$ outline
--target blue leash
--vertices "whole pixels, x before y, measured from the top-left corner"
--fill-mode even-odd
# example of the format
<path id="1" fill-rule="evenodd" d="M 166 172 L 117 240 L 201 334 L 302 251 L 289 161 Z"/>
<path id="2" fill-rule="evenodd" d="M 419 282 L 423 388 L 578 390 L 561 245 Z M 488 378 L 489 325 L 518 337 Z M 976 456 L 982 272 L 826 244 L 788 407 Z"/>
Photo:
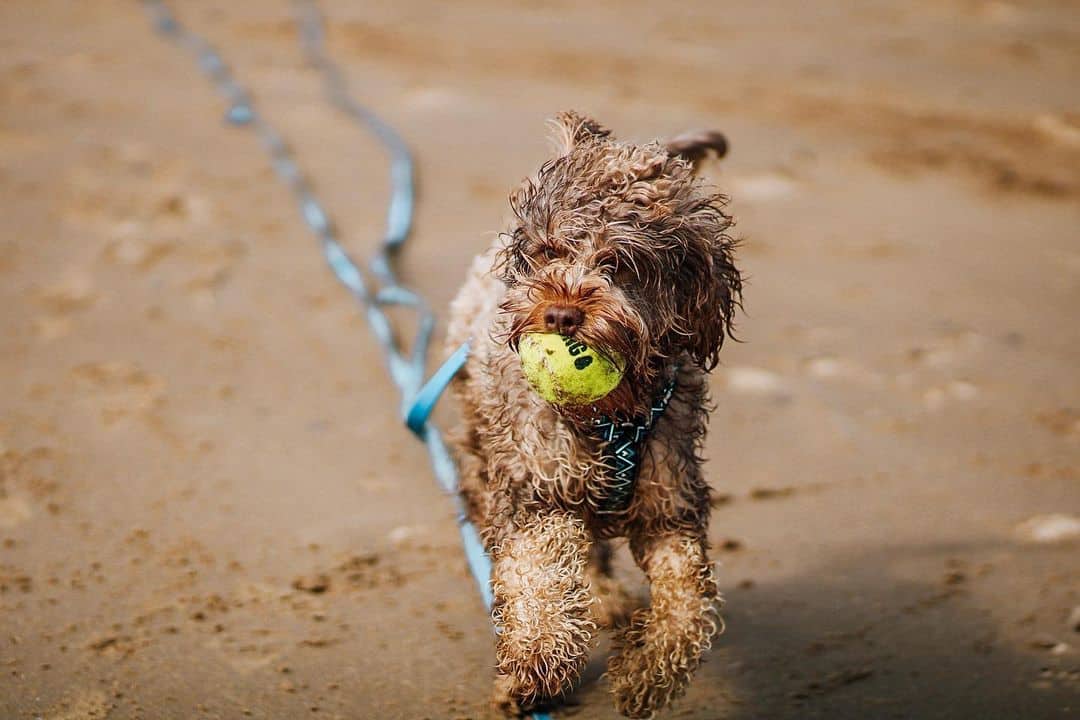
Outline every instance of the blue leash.
<path id="1" fill-rule="evenodd" d="M 435 405 L 449 383 L 466 362 L 470 349 L 469 343 L 464 343 L 456 350 L 433 375 L 429 381 L 421 388 L 406 416 L 406 426 L 420 437 L 424 439 L 424 430 L 429 416 L 434 409 Z"/>
<path id="2" fill-rule="evenodd" d="M 467 358 L 469 347 L 464 344 L 443 364 L 426 385 L 423 380 L 435 322 L 434 314 L 420 296 L 398 283 L 392 259 L 410 234 L 414 207 L 414 166 L 408 147 L 394 129 L 351 97 L 342 72 L 326 53 L 322 16 L 310 0 L 293 0 L 301 44 L 310 63 L 321 73 L 329 102 L 377 137 L 390 154 L 392 194 L 387 212 L 386 229 L 378 251 L 367 267 L 380 286 L 372 292 L 360 269 L 337 240 L 335 229 L 281 135 L 259 115 L 248 92 L 236 81 L 220 54 L 202 37 L 183 27 L 162 0 L 141 0 L 156 30 L 196 57 L 198 65 L 229 105 L 224 118 L 232 125 L 252 128 L 268 154 L 277 177 L 292 191 L 298 203 L 302 219 L 321 244 L 328 265 L 361 307 L 384 353 L 390 376 L 402 395 L 400 411 L 410 429 L 424 442 L 439 485 L 455 499 L 462 541 L 469 567 L 489 611 L 492 603 L 491 564 L 477 530 L 467 518 L 459 495 L 457 470 L 437 427 L 427 421 L 440 395 Z M 385 308 L 395 306 L 413 309 L 419 323 L 410 354 L 397 342 Z M 548 713 L 532 713 L 533 720 L 550 720 Z"/>

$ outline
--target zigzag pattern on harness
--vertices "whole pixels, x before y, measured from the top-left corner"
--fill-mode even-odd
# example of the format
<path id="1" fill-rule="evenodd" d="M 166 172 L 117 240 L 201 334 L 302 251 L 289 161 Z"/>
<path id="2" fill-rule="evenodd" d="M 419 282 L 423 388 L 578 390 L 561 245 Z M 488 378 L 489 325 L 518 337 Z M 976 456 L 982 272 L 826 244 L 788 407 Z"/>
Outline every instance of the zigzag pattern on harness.
<path id="1" fill-rule="evenodd" d="M 633 497 L 639 472 L 643 448 L 651 431 L 668 406 L 676 386 L 676 378 L 674 373 L 651 407 L 648 417 L 631 422 L 618 422 L 606 416 L 596 419 L 593 427 L 600 440 L 606 443 L 603 452 L 605 464 L 611 471 L 611 482 L 608 486 L 608 492 L 601 502 L 600 512 L 607 513 L 623 512 L 628 508 Z"/>

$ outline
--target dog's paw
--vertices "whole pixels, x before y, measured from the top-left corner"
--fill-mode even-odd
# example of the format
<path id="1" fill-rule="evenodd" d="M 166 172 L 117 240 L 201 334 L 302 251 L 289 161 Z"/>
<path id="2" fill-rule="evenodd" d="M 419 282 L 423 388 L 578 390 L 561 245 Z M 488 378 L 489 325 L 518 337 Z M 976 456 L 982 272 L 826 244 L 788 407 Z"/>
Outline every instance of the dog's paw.
<path id="1" fill-rule="evenodd" d="M 525 718 L 538 711 L 550 709 L 554 703 L 562 703 L 562 697 L 545 699 L 537 698 L 530 700 L 525 700 L 524 689 L 519 680 L 499 672 L 495 679 L 491 700 L 491 705 L 494 717 L 515 718 Z"/>
<path id="2" fill-rule="evenodd" d="M 633 614 L 630 624 L 615 640 L 615 649 L 609 661 L 607 673 L 616 708 L 622 714 L 631 718 L 649 718 L 684 691 L 689 678 L 686 666 L 678 661 L 675 648 L 669 647 L 656 636 L 655 627 L 651 633 L 649 621 L 651 614 L 648 610 L 639 610 Z"/>
<path id="3" fill-rule="evenodd" d="M 515 694 L 515 681 L 507 675 L 498 674 L 495 679 L 491 700 L 492 707 L 504 717 L 513 718 L 523 717 L 529 709 L 521 704 Z"/>
<path id="4" fill-rule="evenodd" d="M 586 656 L 566 658 L 551 653 L 543 654 L 538 653 L 524 660 L 511 660 L 502 657 L 498 667 L 498 692 L 510 699 L 502 704 L 512 709 L 512 703 L 516 704 L 522 711 L 527 711 L 538 704 L 558 699 L 565 693 L 572 689 L 586 662 Z"/>
<path id="5" fill-rule="evenodd" d="M 666 705 L 672 694 L 671 690 L 656 684 L 658 679 L 647 666 L 647 662 L 641 653 L 625 653 L 618 658 L 619 663 L 613 663 L 608 675 L 616 711 L 629 718 L 652 718 L 657 710 Z"/>

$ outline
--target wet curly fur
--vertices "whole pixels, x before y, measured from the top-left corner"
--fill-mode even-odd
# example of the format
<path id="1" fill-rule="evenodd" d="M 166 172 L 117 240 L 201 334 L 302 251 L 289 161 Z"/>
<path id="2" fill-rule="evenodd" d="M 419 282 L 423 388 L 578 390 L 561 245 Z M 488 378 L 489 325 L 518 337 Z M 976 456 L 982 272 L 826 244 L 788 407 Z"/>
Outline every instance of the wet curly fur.
<path id="1" fill-rule="evenodd" d="M 471 339 L 473 352 L 452 386 L 463 411 L 462 429 L 455 441 L 464 501 L 492 557 L 497 666 L 496 695 L 503 708 L 517 712 L 560 695 L 574 686 L 601 624 L 622 624 L 607 671 L 617 709 L 629 717 L 649 717 L 682 693 L 721 625 L 717 587 L 708 553 L 709 488 L 702 475 L 700 452 L 708 411 L 706 373 L 713 368 L 741 298 L 741 277 L 735 265 L 724 198 L 695 178 L 694 163 L 710 150 L 722 154 L 726 144 L 718 133 L 691 133 L 667 142 L 636 145 L 618 142 L 596 121 L 568 111 L 555 119 L 560 152 L 510 196 L 515 222 L 476 262 L 452 306 L 451 347 Z M 515 348 L 525 333 L 554 331 L 570 335 L 601 351 L 626 357 L 626 373 L 618 388 L 593 406 L 556 407 L 539 398 L 524 380 Z M 677 380 L 670 405 L 655 427 L 643 455 L 635 495 L 626 511 L 606 512 L 603 502 L 611 479 L 588 423 L 600 413 L 628 419 L 644 413 L 668 378 Z M 633 557 L 650 581 L 650 607 L 634 611 L 610 572 L 610 540 L 628 537 Z"/>

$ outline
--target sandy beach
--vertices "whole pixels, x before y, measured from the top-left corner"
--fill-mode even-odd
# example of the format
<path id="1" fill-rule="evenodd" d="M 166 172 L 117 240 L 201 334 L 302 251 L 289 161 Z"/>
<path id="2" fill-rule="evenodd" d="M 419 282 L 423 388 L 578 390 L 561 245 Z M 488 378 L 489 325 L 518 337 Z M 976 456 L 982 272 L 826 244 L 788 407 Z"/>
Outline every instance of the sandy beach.
<path id="1" fill-rule="evenodd" d="M 505 224 L 508 191 L 549 155 L 548 118 L 563 108 L 591 113 L 626 140 L 643 141 L 706 126 L 725 131 L 732 151 L 703 174 L 732 198 L 747 285 L 738 335 L 715 372 L 706 474 L 717 495 L 711 530 L 728 625 L 685 697 L 659 717 L 691 720 L 1075 718 L 1080 710 L 1080 11 L 1074 2 L 953 0 L 648 4 L 641 2 L 325 2 L 329 46 L 356 94 L 394 125 L 415 150 L 421 186 L 415 234 L 401 257 L 402 277 L 444 313 L 471 260 Z M 452 503 L 438 491 L 421 445 L 401 426 L 396 395 L 364 319 L 332 275 L 252 133 L 223 123 L 224 105 L 186 54 L 155 35 L 136 1 L 8 0 L 0 5 L 0 719 L 490 718 L 491 627 L 460 550 Z M 214 42 L 291 145 L 355 256 L 370 256 L 379 240 L 389 185 L 383 150 L 324 102 L 319 76 L 304 62 L 287 1 L 177 0 L 179 18 Z M 605 641 L 595 653 L 582 685 L 555 717 L 617 718 L 603 678 Z M 643 594 L 641 575 L 621 548 L 619 575 Z M 451 427 L 457 410 L 445 401 L 436 418 Z"/>

